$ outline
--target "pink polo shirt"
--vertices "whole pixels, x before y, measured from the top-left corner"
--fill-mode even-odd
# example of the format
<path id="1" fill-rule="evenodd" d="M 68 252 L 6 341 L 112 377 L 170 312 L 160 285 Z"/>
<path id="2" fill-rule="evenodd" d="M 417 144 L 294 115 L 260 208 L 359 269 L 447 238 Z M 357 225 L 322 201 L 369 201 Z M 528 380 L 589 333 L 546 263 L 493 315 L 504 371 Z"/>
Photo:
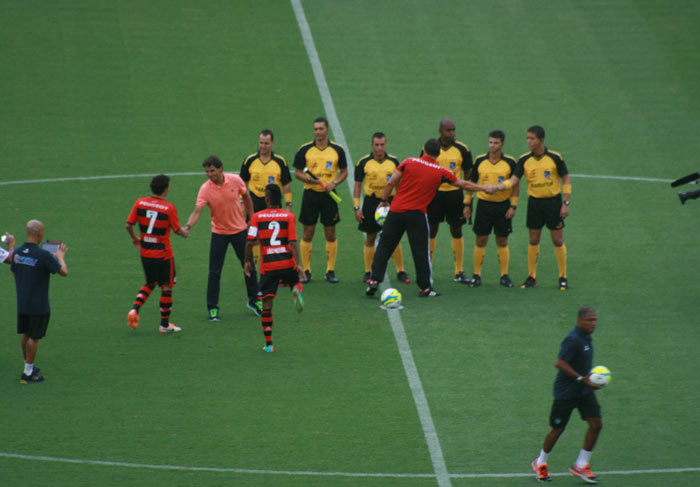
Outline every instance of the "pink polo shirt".
<path id="1" fill-rule="evenodd" d="M 224 184 L 219 186 L 209 180 L 202 184 L 197 197 L 196 206 L 208 205 L 210 209 L 211 225 L 213 233 L 224 235 L 232 235 L 246 230 L 247 226 L 241 201 L 241 196 L 247 192 L 246 184 L 238 175 L 224 173 Z"/>

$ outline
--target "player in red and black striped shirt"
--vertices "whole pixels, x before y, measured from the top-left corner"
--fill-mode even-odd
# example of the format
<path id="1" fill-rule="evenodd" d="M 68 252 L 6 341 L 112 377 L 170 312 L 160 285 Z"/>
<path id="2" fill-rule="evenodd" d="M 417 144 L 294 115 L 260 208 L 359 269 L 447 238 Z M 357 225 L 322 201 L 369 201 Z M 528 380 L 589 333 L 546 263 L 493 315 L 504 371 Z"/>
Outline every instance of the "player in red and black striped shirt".
<path id="1" fill-rule="evenodd" d="M 300 262 L 296 234 L 296 222 L 294 214 L 281 208 L 282 195 L 279 186 L 270 183 L 265 189 L 265 198 L 267 209 L 255 213 L 250 220 L 245 253 L 245 273 L 250 276 L 253 270 L 252 261 L 252 252 L 256 242 L 260 242 L 260 277 L 257 296 L 262 302 L 262 312 L 261 323 L 266 342 L 263 351 L 273 353 L 272 334 L 272 305 L 280 282 L 290 287 L 297 311 L 303 311 L 302 285 L 299 278 L 303 275 L 303 268 Z"/>
<path id="2" fill-rule="evenodd" d="M 170 242 L 170 230 L 183 237 L 188 237 L 188 231 L 180 227 L 175 205 L 165 200 L 169 190 L 169 177 L 161 174 L 154 177 L 150 184 L 153 196 L 139 198 L 134 204 L 126 223 L 126 229 L 132 239 L 133 246 L 139 248 L 145 275 L 146 283 L 140 290 L 135 299 L 132 310 L 128 314 L 128 327 L 137 328 L 139 320 L 138 310 L 146 301 L 157 284 L 161 287 L 160 309 L 161 315 L 160 333 L 169 333 L 181 331 L 180 328 L 169 322 L 172 305 L 172 288 L 177 282 L 172 248 Z M 141 238 L 136 237 L 134 228 L 138 224 Z"/>

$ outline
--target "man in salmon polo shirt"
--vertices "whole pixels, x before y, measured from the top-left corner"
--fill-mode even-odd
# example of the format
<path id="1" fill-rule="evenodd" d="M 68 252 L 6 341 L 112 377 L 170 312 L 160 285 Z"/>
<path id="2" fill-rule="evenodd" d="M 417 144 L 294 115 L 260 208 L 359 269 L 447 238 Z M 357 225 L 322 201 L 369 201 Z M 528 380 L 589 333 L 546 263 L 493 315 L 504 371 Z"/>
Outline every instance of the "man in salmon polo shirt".
<path id="1" fill-rule="evenodd" d="M 232 246 L 243 269 L 247 234 L 247 225 L 240 201 L 242 200 L 247 215 L 253 215 L 253 205 L 245 183 L 237 174 L 224 174 L 222 161 L 213 155 L 206 158 L 202 163 L 208 179 L 200 188 L 196 201 L 196 205 L 183 228 L 189 231 L 198 221 L 205 206 L 209 206 L 212 229 L 209 258 L 209 270 L 207 288 L 207 305 L 209 321 L 220 321 L 219 304 L 220 280 L 228 244 Z M 261 314 L 261 304 L 257 299 L 257 277 L 254 267 L 249 277 L 244 274 L 248 300 L 247 305 L 259 318 Z"/>

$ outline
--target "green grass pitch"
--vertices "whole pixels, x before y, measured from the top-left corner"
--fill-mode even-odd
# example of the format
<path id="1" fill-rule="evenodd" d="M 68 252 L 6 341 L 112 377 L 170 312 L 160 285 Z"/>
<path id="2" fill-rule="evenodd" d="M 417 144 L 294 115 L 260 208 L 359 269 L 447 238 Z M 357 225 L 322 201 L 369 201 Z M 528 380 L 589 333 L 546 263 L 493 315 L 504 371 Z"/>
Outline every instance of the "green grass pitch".
<path id="1" fill-rule="evenodd" d="M 0 0 L 0 202 L 0 231 L 14 232 L 22 242 L 25 221 L 35 217 L 46 222 L 46 237 L 67 241 L 69 276 L 51 278 L 52 321 L 36 359 L 48 379 L 37 387 L 17 384 L 22 364 L 15 324 L 14 283 L 8 267 L 0 275 L 0 314 L 3 324 L 0 359 L 0 486 L 435 486 L 433 464 L 387 313 L 362 292 L 362 236 L 352 216 L 348 187 L 343 185 L 336 287 L 322 281 L 326 259 L 321 228 L 317 230 L 312 261 L 313 281 L 305 289 L 306 310 L 297 315 L 285 291 L 275 300 L 275 354 L 263 354 L 259 320 L 245 307 L 242 275 L 231 253 L 222 278 L 221 323 L 206 322 L 205 297 L 209 235 L 206 217 L 186 240 L 173 236 L 178 277 L 172 319 L 184 332 L 171 336 L 158 335 L 157 291 L 145 306 L 138 330 L 126 327 L 126 314 L 143 280 L 139 259 L 123 228 L 133 200 L 149 192 L 147 174 L 200 172 L 203 157 L 218 153 L 228 170 L 238 170 L 244 157 L 255 150 L 258 130 L 272 128 L 278 152 L 291 161 L 297 147 L 312 138 L 311 121 L 325 112 L 290 1 L 117 1 L 11 2 Z M 699 485 L 700 385 L 697 370 L 700 200 L 681 205 L 667 182 L 698 170 L 696 138 L 700 130 L 698 25 L 700 9 L 693 1 L 600 1 L 350 2 L 302 0 L 349 151 L 355 161 L 370 150 L 370 133 L 387 132 L 389 151 L 401 158 L 413 155 L 446 115 L 456 120 L 457 134 L 477 155 L 487 150 L 487 133 L 497 127 L 507 132 L 505 151 L 515 156 L 525 152 L 525 129 L 536 122 L 546 127 L 547 145 L 563 154 L 573 176 L 572 206 L 566 229 L 571 289 L 564 294 L 556 289 L 556 268 L 551 242 L 543 234 L 537 288 L 526 291 L 500 288 L 494 238 L 488 245 L 481 289 L 454 284 L 448 228 L 441 227 L 434 265 L 435 287 L 444 295 L 426 303 L 417 299 L 417 287 L 393 283 L 403 292 L 405 308 L 400 315 L 426 396 L 452 486 L 518 486 L 536 482 L 528 470 L 546 432 L 556 353 L 581 304 L 593 305 L 599 313 L 595 361 L 613 370 L 612 385 L 599 394 L 605 427 L 591 460 L 606 486 Z M 562 475 L 581 447 L 585 425 L 575 417 L 549 459 L 551 472 Z M 526 276 L 525 195 L 511 235 L 511 276 L 518 285 Z M 170 197 L 185 220 L 204 174 L 173 176 Z M 14 181 L 132 175 L 110 179 L 6 184 Z M 465 227 L 465 272 L 470 275 L 473 234 Z M 553 478 L 557 485 L 581 484 L 568 474 Z M 294 182 L 295 209 L 301 202 L 301 184 Z M 407 271 L 415 276 L 406 244 Z"/>

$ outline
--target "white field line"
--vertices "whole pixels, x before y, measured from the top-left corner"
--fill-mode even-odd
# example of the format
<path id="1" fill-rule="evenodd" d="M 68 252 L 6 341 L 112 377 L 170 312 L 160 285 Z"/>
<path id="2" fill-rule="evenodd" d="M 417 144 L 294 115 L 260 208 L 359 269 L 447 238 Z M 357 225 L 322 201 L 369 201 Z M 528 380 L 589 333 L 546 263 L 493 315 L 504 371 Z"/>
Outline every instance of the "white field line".
<path id="1" fill-rule="evenodd" d="M 451 487 L 451 484 L 442 450 L 419 375 L 404 328 L 399 312 L 389 312 L 390 321 L 394 335 L 413 397 L 426 441 L 437 481 L 439 487 Z M 354 182 L 354 160 L 351 155 L 328 87 L 321 62 L 300 0 L 290 0 L 293 8 L 327 117 L 335 138 L 346 150 L 348 172 L 347 185 L 351 198 Z M 388 279 L 383 282 L 388 284 Z"/>
<path id="2" fill-rule="evenodd" d="M 82 181 L 140 178 L 153 177 L 157 173 L 148 173 L 146 174 L 128 174 L 75 177 L 53 178 L 27 180 L 5 181 L 0 181 L 0 186 L 28 184 Z M 638 177 L 600 175 L 570 174 L 571 178 L 592 179 L 597 179 L 611 181 L 617 180 L 622 181 L 665 183 L 671 184 L 672 180 Z M 354 165 L 351 158 L 348 150 L 347 154 L 349 175 L 347 180 L 351 193 L 352 191 Z M 168 176 L 205 176 L 203 171 L 197 172 L 188 172 L 168 173 Z M 341 128 L 333 129 L 337 140 L 344 146 L 346 145 L 344 139 Z M 330 115 L 329 116 L 329 123 L 333 126 Z"/>
<path id="3" fill-rule="evenodd" d="M 34 461 L 113 467 L 200 472 L 294 476 L 354 477 L 377 478 L 434 478 L 436 474 L 428 473 L 383 473 L 300 471 L 253 469 L 221 467 L 204 467 L 177 465 L 151 464 L 66 458 L 38 455 L 29 455 L 4 452 L 0 452 L 0 458 Z M 595 471 L 598 476 L 619 475 L 636 475 L 682 473 L 700 472 L 700 467 L 683 468 Z M 448 474 L 452 478 L 508 478 L 531 477 L 533 473 L 458 473 Z M 550 476 L 569 476 L 568 472 L 550 472 Z"/>

